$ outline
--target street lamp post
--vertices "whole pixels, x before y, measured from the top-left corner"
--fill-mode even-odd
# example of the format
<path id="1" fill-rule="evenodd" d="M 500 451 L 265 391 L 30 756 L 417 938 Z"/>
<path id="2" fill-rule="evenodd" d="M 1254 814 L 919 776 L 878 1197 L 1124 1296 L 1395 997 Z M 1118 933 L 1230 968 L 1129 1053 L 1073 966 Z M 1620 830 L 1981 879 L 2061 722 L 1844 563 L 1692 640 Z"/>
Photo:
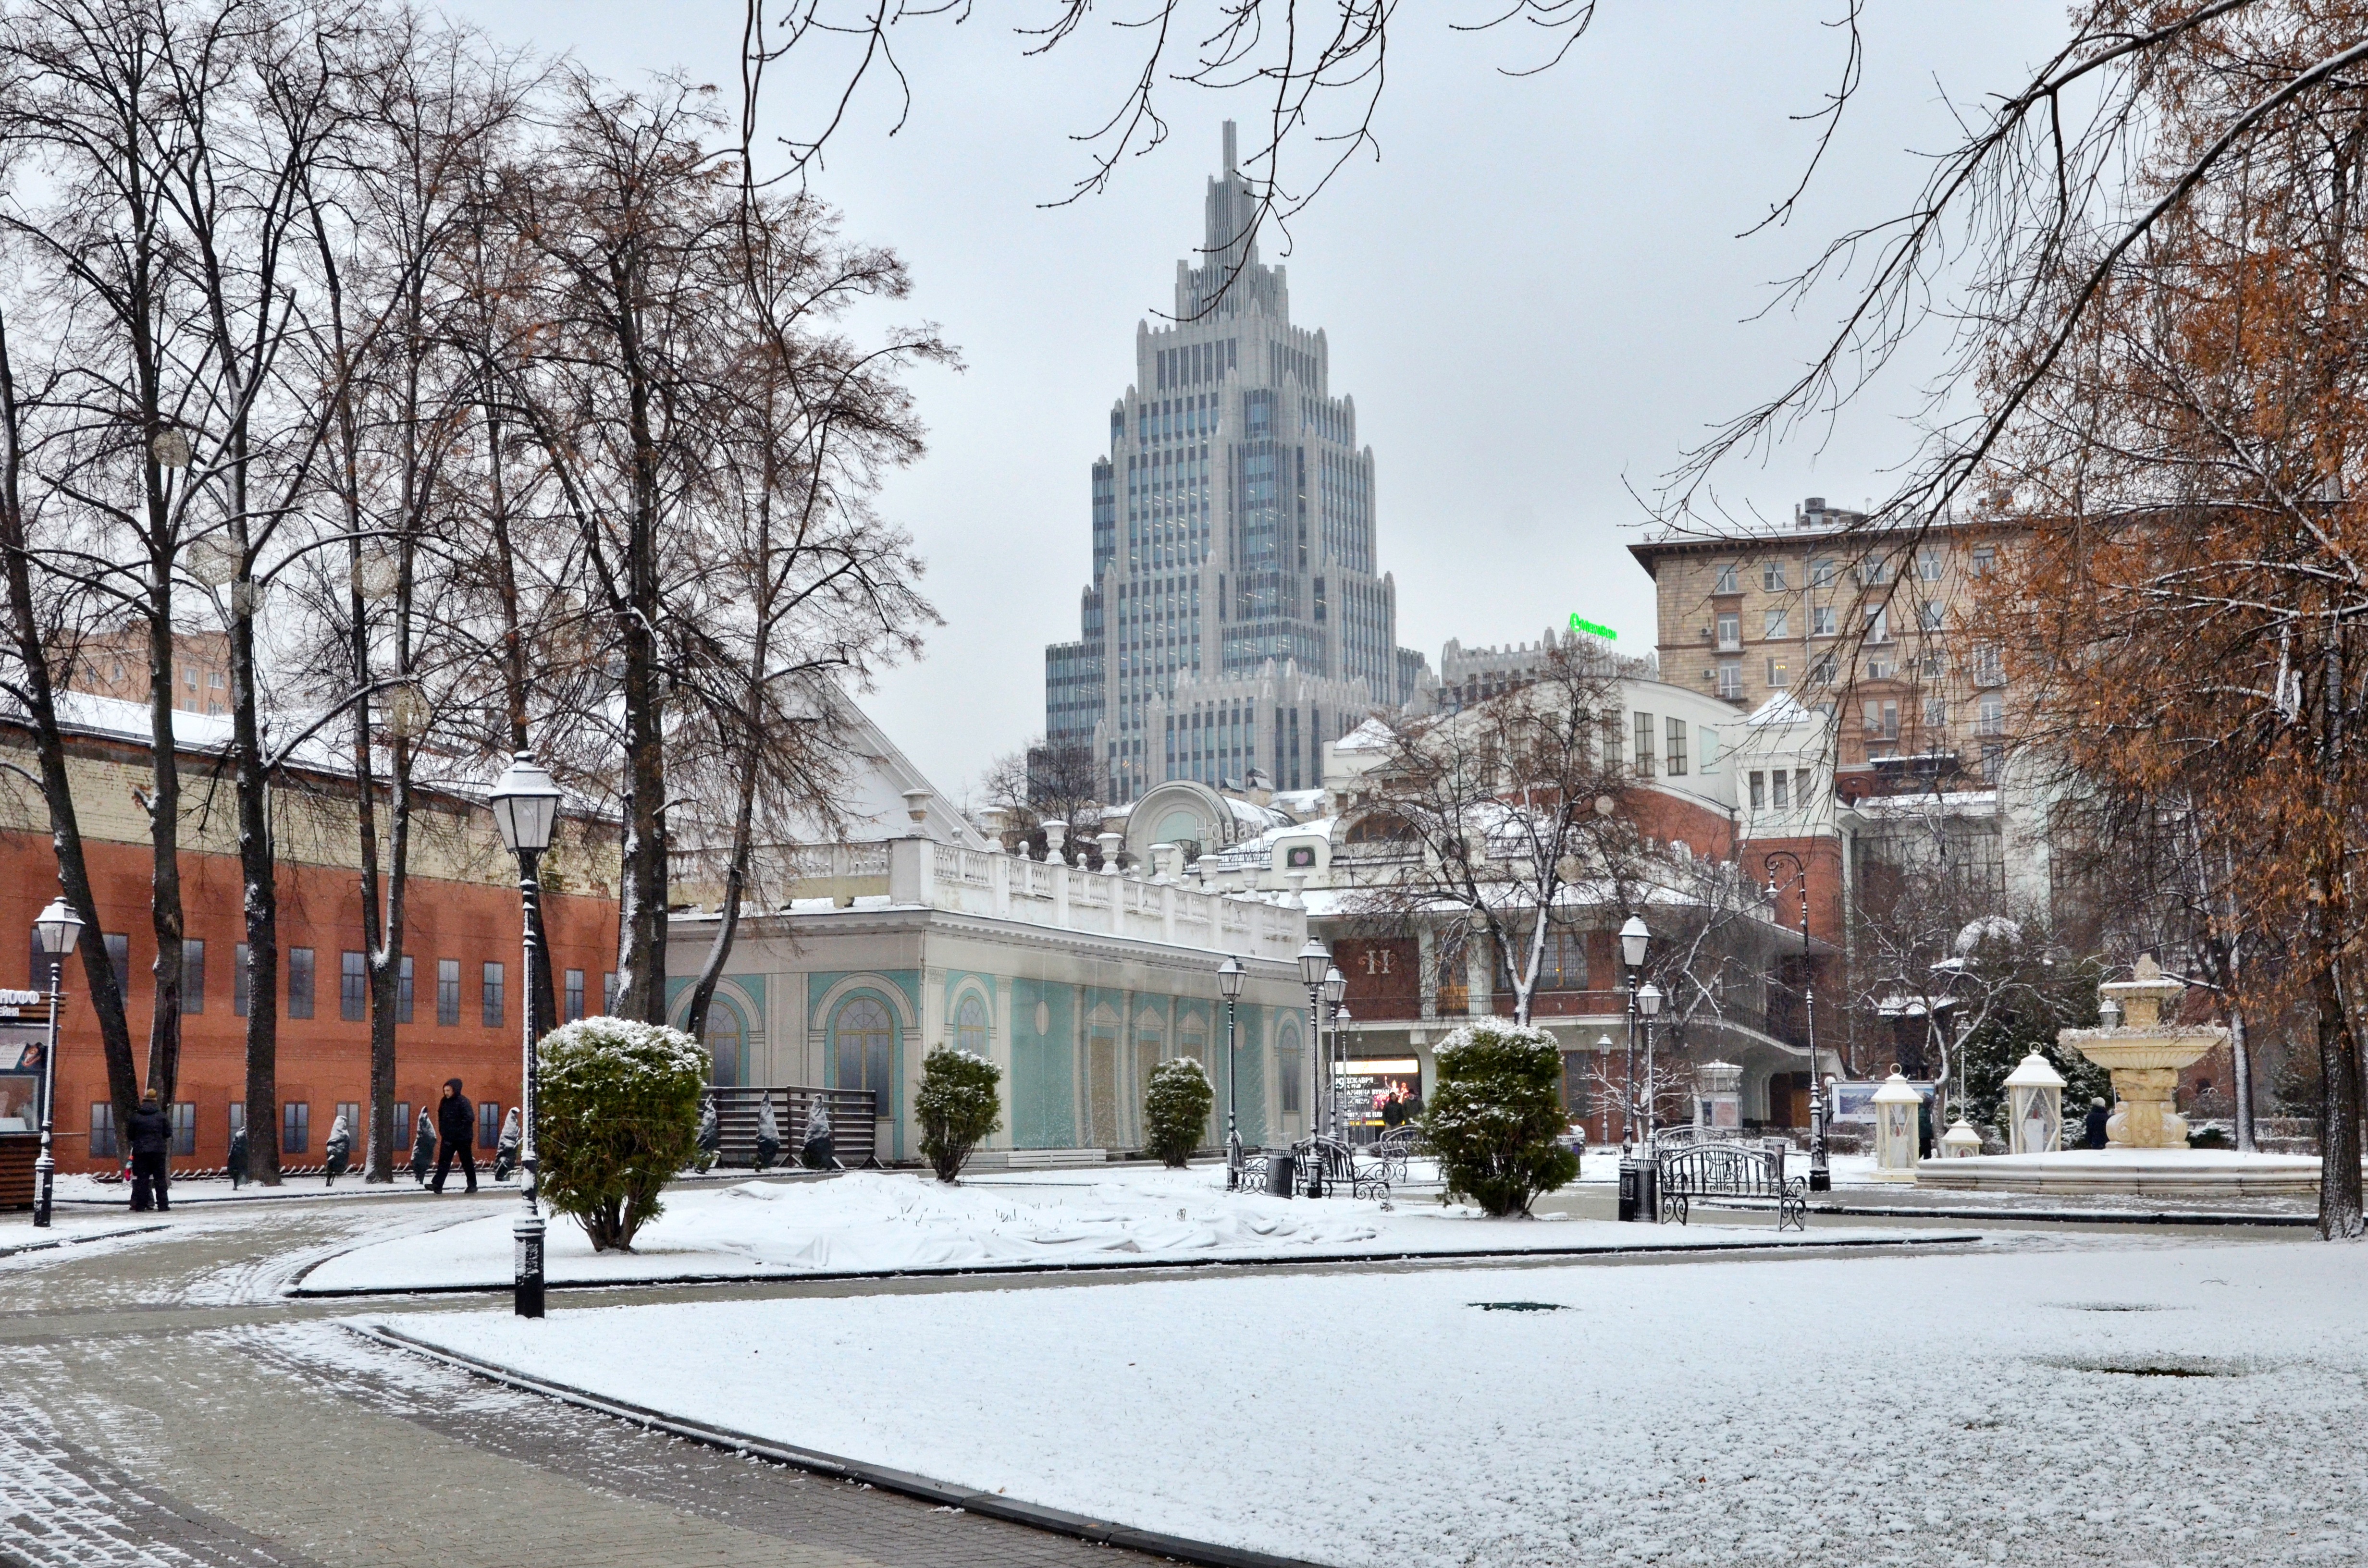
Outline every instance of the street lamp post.
<path id="1" fill-rule="evenodd" d="M 1636 994 L 1636 1005 L 1643 1017 L 1645 1057 L 1645 1092 L 1644 1105 L 1645 1136 L 1648 1145 L 1656 1131 L 1656 1076 L 1654 1057 L 1654 1021 L 1661 1009 L 1664 997 L 1656 984 L 1647 980 Z"/>
<path id="2" fill-rule="evenodd" d="M 1323 1173 L 1320 1154 L 1321 1053 L 1323 1038 L 1319 1008 L 1321 992 L 1331 963 L 1328 952 L 1312 934 L 1297 956 L 1299 971 L 1307 993 L 1309 1027 L 1308 1065 L 1309 1091 L 1307 1117 L 1309 1167 L 1302 1188 L 1312 1199 L 1323 1196 Z"/>
<path id="3" fill-rule="evenodd" d="M 1338 1099 L 1339 1069 L 1342 1058 L 1341 1021 L 1347 1014 L 1343 1003 L 1347 981 L 1341 971 L 1335 965 L 1327 968 L 1323 985 L 1323 994 L 1332 1020 L 1326 1061 L 1326 1077 L 1329 1087 L 1328 1119 L 1331 1136 L 1338 1142 L 1344 1136 Z"/>
<path id="4" fill-rule="evenodd" d="M 1802 984 L 1806 1040 L 1809 1061 L 1810 1119 L 1809 1189 L 1814 1192 L 1831 1191 L 1831 1181 L 1826 1131 L 1826 1095 L 1820 1078 L 1816 1040 L 1809 907 L 1805 865 L 1800 857 L 1788 851 L 1774 851 L 1766 857 L 1770 876 L 1769 894 L 1772 907 L 1779 891 L 1775 876 L 1776 861 L 1790 861 L 1793 881 L 1799 884 L 1799 927 L 1803 941 Z"/>
<path id="5" fill-rule="evenodd" d="M 537 863 L 553 837 L 561 793 L 549 773 L 526 751 L 518 751 L 495 785 L 490 798 L 496 826 L 504 844 L 518 857 L 522 905 L 522 948 L 528 1000 L 522 1007 L 521 1171 L 524 1211 L 514 1222 L 514 1312 L 519 1317 L 542 1318 L 545 1310 L 544 1222 L 538 1207 L 537 1101 L 538 1072 L 532 983 L 541 935 Z"/>
<path id="6" fill-rule="evenodd" d="M 1220 990 L 1225 1003 L 1227 1051 L 1226 1102 L 1227 1190 L 1238 1190 L 1244 1165 L 1237 1124 L 1235 1006 L 1246 979 L 1246 971 L 1238 958 L 1229 954 L 1218 971 Z"/>
<path id="7" fill-rule="evenodd" d="M 1640 1168 L 1635 1155 L 1634 1131 L 1635 1054 L 1637 1029 L 1637 979 L 1650 939 L 1649 930 L 1640 916 L 1631 915 L 1623 925 L 1618 936 L 1626 976 L 1627 1002 L 1626 1050 L 1622 1088 L 1622 1138 L 1619 1174 L 1617 1218 L 1623 1222 L 1637 1220 L 1642 1204 Z"/>
<path id="8" fill-rule="evenodd" d="M 38 1229 L 51 1226 L 55 1161 L 52 1148 L 56 1058 L 59 1047 L 59 1011 L 63 961 L 74 949 L 84 924 L 62 897 L 46 906 L 35 921 L 36 935 L 51 968 L 48 1039 L 43 1059 L 42 1116 L 40 1146 L 36 1163 L 38 1195 L 33 1222 Z"/>

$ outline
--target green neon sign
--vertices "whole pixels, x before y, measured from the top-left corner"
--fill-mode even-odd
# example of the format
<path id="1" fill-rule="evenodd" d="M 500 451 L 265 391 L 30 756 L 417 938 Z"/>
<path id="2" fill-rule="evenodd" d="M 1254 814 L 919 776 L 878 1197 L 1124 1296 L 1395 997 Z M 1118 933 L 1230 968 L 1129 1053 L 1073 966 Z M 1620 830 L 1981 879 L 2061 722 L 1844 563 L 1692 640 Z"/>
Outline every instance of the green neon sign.
<path id="1" fill-rule="evenodd" d="M 1617 640 L 1618 634 L 1615 630 L 1584 619 L 1575 613 L 1570 617 L 1569 629 L 1575 631 L 1581 631 L 1609 640 Z"/>

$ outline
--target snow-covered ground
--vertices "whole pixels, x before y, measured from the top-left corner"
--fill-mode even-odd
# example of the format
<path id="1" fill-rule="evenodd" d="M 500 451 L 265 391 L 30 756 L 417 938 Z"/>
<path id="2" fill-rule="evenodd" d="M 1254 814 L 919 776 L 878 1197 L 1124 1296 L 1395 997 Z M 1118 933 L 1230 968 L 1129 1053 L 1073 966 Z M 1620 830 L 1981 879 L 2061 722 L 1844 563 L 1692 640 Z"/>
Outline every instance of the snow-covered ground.
<path id="1" fill-rule="evenodd" d="M 2368 1559 L 2368 1476 L 2356 1456 L 2368 1371 L 2368 1249 L 2300 1243 L 2212 1247 L 2102 1244 L 2066 1250 L 1316 1276 L 1231 1275 L 1069 1288 L 568 1310 L 529 1323 L 500 1311 L 404 1316 L 401 1330 L 440 1346 L 698 1421 L 1144 1528 L 1338 1564 L 2287 1562 Z"/>
<path id="2" fill-rule="evenodd" d="M 632 1254 L 596 1255 L 576 1222 L 552 1219 L 545 1264 L 554 1281 L 627 1281 L 695 1277 L 948 1269 L 1018 1264 L 1112 1264 L 1209 1258 L 1547 1248 L 1798 1244 L 1801 1233 L 1778 1236 L 1769 1217 L 1732 1225 L 1642 1227 L 1566 1219 L 1491 1221 L 1474 1210 L 1425 1200 L 1395 1205 L 1337 1197 L 1315 1201 L 1224 1192 L 1220 1165 L 1177 1170 L 1134 1165 L 974 1177 L 955 1187 L 913 1173 L 852 1172 L 826 1181 L 750 1181 L 722 1189 L 669 1192 L 665 1214 L 643 1231 Z M 362 1247 L 314 1267 L 302 1283 L 306 1291 L 507 1286 L 512 1272 L 511 1215 L 505 1213 Z M 1860 1236 L 1861 1233 L 1821 1229 L 1807 1239 L 1825 1243 Z"/>

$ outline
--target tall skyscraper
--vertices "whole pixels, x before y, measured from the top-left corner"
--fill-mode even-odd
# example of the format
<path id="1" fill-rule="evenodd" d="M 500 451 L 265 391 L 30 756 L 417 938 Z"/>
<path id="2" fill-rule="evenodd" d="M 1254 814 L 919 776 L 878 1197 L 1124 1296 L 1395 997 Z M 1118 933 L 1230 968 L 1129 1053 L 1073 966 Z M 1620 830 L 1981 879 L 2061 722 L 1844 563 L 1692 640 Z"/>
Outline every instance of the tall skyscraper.
<path id="1" fill-rule="evenodd" d="M 1049 744 L 1090 742 L 1115 804 L 1172 778 L 1247 787 L 1254 771 L 1278 790 L 1320 785 L 1322 748 L 1379 710 L 1405 706 L 1427 673 L 1421 653 L 1395 646 L 1394 578 L 1376 573 L 1373 453 L 1357 448 L 1354 400 L 1330 394 L 1326 335 L 1291 324 L 1285 268 L 1262 265 L 1247 234 L 1257 199 L 1237 168 L 1235 126 L 1224 130 L 1224 174 L 1208 182 L 1201 265 L 1178 261 L 1172 324 L 1137 324 L 1135 383 L 1110 412 L 1110 452 L 1092 466 L 1091 582 L 1081 597 L 1081 638 L 1046 648 L 1046 733 Z"/>

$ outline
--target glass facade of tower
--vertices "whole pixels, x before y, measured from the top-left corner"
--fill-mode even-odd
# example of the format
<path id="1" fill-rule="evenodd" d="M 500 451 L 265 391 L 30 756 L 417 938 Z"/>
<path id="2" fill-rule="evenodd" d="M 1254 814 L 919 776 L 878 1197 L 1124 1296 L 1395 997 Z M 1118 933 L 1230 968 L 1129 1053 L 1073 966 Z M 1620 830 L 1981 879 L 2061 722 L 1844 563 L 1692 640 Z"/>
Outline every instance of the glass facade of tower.
<path id="1" fill-rule="evenodd" d="M 1173 777 L 1247 788 L 1253 770 L 1277 790 L 1319 785 L 1321 748 L 1377 710 L 1406 705 L 1425 669 L 1420 654 L 1395 646 L 1395 582 L 1376 573 L 1373 454 L 1357 449 L 1354 401 L 1329 392 L 1326 335 L 1291 324 L 1285 269 L 1262 265 L 1246 235 L 1257 199 L 1235 167 L 1232 125 L 1225 127 L 1225 173 L 1207 186 L 1202 266 L 1178 265 L 1173 325 L 1138 324 L 1136 382 L 1111 409 L 1109 454 L 1092 466 L 1092 582 L 1081 598 L 1080 639 L 1046 649 L 1046 731 L 1049 743 L 1090 743 L 1107 773 L 1110 800 L 1121 803 Z"/>

